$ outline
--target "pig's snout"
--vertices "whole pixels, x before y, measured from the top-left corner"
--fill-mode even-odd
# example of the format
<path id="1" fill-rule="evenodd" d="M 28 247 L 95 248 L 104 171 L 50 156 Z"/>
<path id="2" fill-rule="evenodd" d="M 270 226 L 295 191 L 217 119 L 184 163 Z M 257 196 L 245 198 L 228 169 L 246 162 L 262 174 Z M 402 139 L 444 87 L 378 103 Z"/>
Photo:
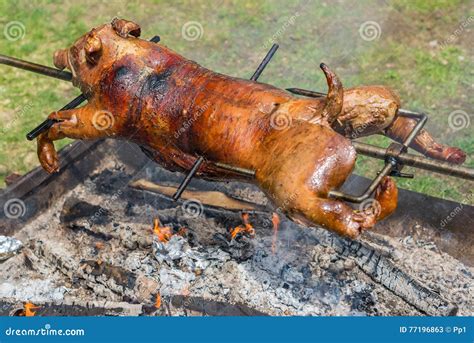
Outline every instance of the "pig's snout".
<path id="1" fill-rule="evenodd" d="M 62 50 L 58 50 L 54 53 L 53 62 L 56 67 L 62 70 L 63 69 L 67 67 L 68 67 L 68 50 L 66 49 L 60 49 Z"/>

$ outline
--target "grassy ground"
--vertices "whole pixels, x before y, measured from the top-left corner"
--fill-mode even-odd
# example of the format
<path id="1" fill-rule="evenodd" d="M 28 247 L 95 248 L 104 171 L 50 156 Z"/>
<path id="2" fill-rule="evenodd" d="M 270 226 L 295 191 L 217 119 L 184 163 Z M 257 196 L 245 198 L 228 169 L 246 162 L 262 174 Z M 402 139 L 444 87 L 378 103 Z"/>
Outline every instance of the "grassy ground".
<path id="1" fill-rule="evenodd" d="M 93 27 L 109 21 L 115 16 L 131 19 L 141 24 L 143 38 L 158 34 L 167 46 L 213 70 L 241 77 L 249 77 L 274 39 L 280 44 L 280 49 L 260 80 L 283 88 L 294 86 L 325 91 L 324 78 L 317 65 L 323 60 L 338 73 L 346 87 L 364 84 L 386 84 L 399 92 L 404 108 L 429 112 L 430 118 L 428 128 L 443 142 L 459 146 L 471 153 L 474 149 L 472 124 L 460 130 L 451 129 L 448 120 L 449 114 L 455 110 L 463 110 L 469 115 L 472 111 L 474 53 L 471 39 L 474 26 L 474 9 L 472 1 L 446 0 L 435 1 L 407 0 L 381 1 L 264 1 L 242 0 L 195 1 L 28 1 L 0 1 L 0 53 L 50 65 L 53 51 L 69 46 L 73 40 Z M 24 137 L 26 132 L 44 119 L 48 113 L 61 107 L 79 93 L 69 84 L 0 65 L 0 179 L 12 172 L 24 173 L 37 165 L 35 142 L 27 142 Z M 414 180 L 398 180 L 402 187 L 433 195 L 470 203 L 468 192 L 473 185 L 463 181 L 418 171 Z M 192 41 L 183 38 L 182 26 L 189 21 L 198 21 L 203 27 L 202 37 Z M 372 177 L 382 163 L 359 157 L 357 173 Z M 24 27 L 24 37 L 15 41 L 7 39 L 4 30 L 13 21 L 19 21 Z M 376 23 L 375 39 L 370 41 L 370 33 L 360 34 L 361 25 L 369 21 Z M 389 142 L 381 137 L 371 137 L 365 141 L 386 146 Z M 474 167 L 474 159 L 470 156 L 466 165 Z"/>

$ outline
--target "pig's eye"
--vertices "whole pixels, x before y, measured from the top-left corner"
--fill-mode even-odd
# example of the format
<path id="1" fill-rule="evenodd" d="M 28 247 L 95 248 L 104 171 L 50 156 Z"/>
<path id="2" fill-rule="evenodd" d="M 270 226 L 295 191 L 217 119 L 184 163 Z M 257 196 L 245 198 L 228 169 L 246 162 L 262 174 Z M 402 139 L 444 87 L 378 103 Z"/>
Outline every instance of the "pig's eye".
<path id="1" fill-rule="evenodd" d="M 102 43 L 99 37 L 98 37 L 94 34 L 90 34 L 87 38 L 86 42 L 84 46 L 86 60 L 92 65 L 96 65 L 98 62 L 102 53 Z"/>

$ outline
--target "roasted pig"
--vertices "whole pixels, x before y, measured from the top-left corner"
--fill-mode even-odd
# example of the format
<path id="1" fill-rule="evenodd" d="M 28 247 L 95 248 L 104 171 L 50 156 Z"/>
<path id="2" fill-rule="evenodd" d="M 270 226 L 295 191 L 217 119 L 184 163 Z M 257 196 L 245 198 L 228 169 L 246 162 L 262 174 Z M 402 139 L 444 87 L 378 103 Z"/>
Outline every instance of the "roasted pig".
<path id="1" fill-rule="evenodd" d="M 53 142 L 66 137 L 77 139 L 94 139 L 108 137 L 132 141 L 138 144 L 156 161 L 171 170 L 188 171 L 198 156 L 206 157 L 197 174 L 206 177 L 228 178 L 234 176 L 214 164 L 219 162 L 256 171 L 255 182 L 288 217 L 306 225 L 320 225 L 346 236 L 355 237 L 363 230 L 373 227 L 375 223 L 395 210 L 397 199 L 397 188 L 391 178 L 385 178 L 374 194 L 379 211 L 357 211 L 345 203 L 328 197 L 328 192 L 341 186 L 353 169 L 357 154 L 350 140 L 334 130 L 343 109 L 343 87 L 337 76 L 325 65 L 320 65 L 328 82 L 328 96 L 322 99 L 298 98 L 270 85 L 231 77 L 213 72 L 183 57 L 162 45 L 139 39 L 140 28 L 136 23 L 116 18 L 111 24 L 106 24 L 92 30 L 80 38 L 69 48 L 55 52 L 54 63 L 58 68 L 67 68 L 73 73 L 73 82 L 87 97 L 88 103 L 80 108 L 50 113 L 49 118 L 57 121 L 49 130 L 38 137 L 38 156 L 43 168 L 50 173 L 59 171 L 59 163 Z"/>

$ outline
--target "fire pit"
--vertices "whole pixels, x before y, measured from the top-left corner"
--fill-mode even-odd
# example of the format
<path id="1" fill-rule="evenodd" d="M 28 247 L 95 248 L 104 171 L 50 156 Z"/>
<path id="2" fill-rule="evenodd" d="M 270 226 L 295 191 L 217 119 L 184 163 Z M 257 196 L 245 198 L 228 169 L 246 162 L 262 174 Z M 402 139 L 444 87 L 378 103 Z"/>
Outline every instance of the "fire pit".
<path id="1" fill-rule="evenodd" d="M 5 235 L 13 236 L 23 244 L 19 251 L 0 264 L 0 273 L 5 276 L 0 285 L 1 309 L 3 315 L 25 314 L 25 303 L 35 304 L 35 315 L 377 315 L 467 315 L 474 311 L 472 283 L 474 268 L 461 262 L 461 257 L 444 248 L 444 234 L 435 234 L 431 226 L 415 228 L 418 236 L 410 235 L 415 224 L 408 216 L 374 232 L 367 232 L 359 242 L 347 240 L 320 228 L 305 229 L 289 221 L 270 205 L 264 195 L 253 185 L 237 182 L 212 183 L 194 178 L 178 203 L 171 199 L 182 179 L 182 174 L 168 172 L 147 159 L 138 148 L 127 143 L 102 141 L 94 144 L 76 143 L 61 152 L 68 164 L 59 175 L 46 177 L 39 171 L 33 171 L 2 193 L 2 205 L 10 199 L 23 199 L 24 211 L 16 218 L 2 218 Z M 462 236 L 451 233 L 451 244 Z M 414 194 L 401 194 L 402 199 Z M 358 181 L 353 179 L 351 187 Z"/>

